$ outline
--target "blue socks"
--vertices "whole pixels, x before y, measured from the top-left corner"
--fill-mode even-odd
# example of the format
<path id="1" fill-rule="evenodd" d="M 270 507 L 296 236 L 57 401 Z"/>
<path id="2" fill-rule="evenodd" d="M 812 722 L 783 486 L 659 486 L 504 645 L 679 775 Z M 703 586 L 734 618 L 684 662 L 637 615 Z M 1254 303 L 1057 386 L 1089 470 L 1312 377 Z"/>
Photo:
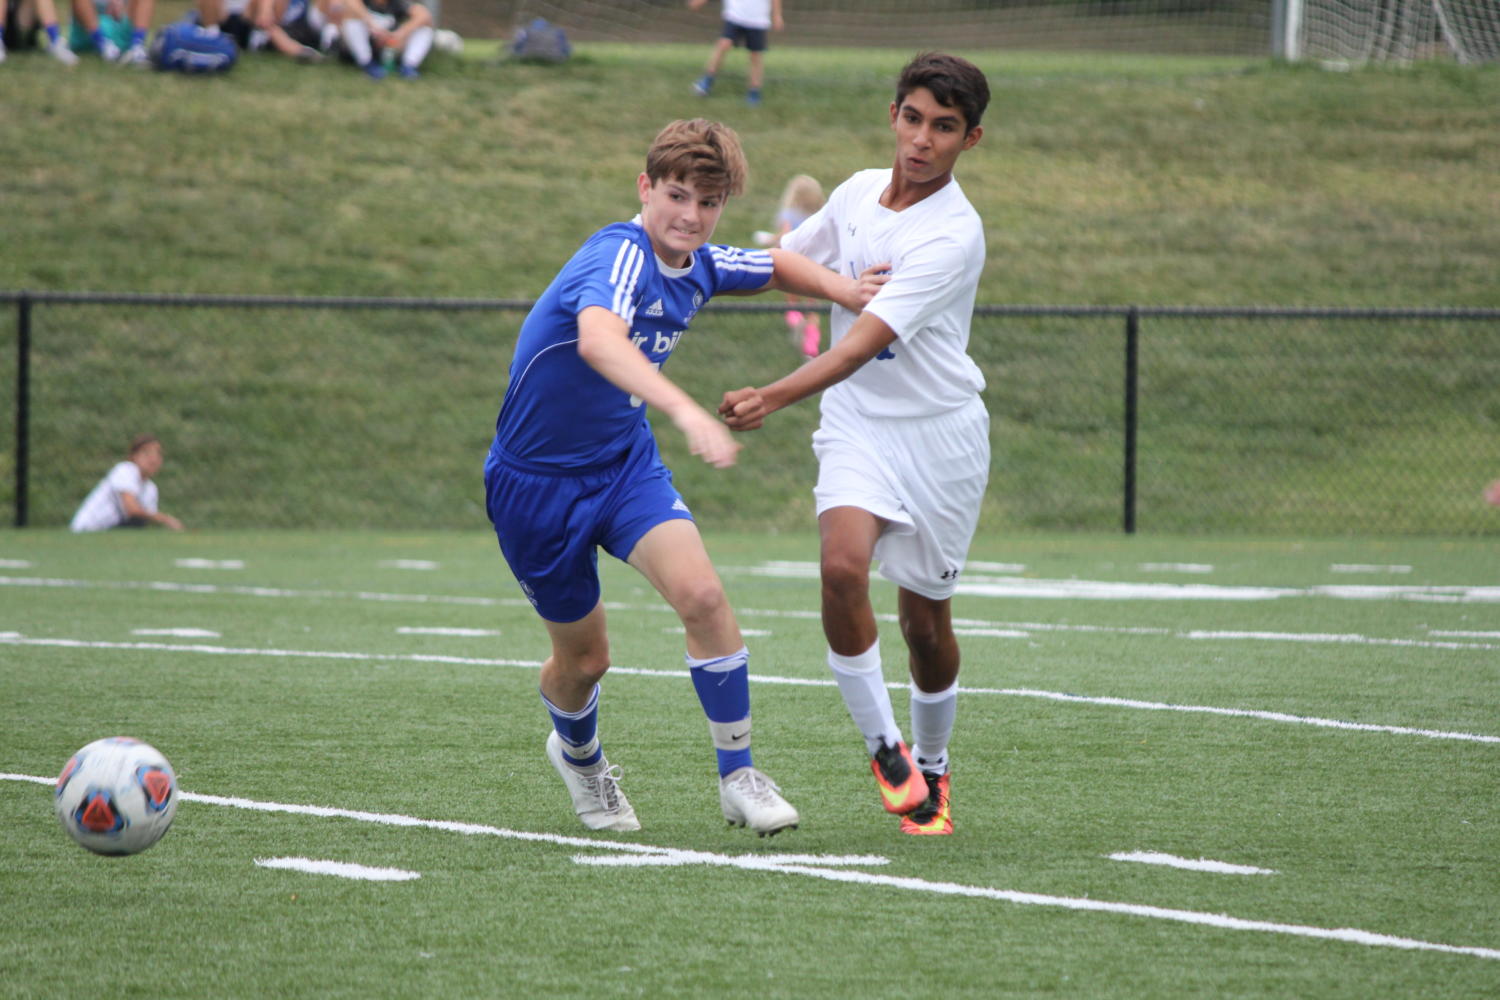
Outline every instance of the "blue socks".
<path id="1" fill-rule="evenodd" d="M 727 656 L 703 659 L 685 657 L 698 698 L 707 718 L 714 743 L 719 775 L 723 777 L 752 764 L 750 745 L 750 705 L 748 675 L 748 650 L 743 648 Z M 596 683 L 585 707 L 575 712 L 561 710 L 542 694 L 542 699 L 570 763 L 582 768 L 598 763 L 604 757 L 597 730 L 600 689 Z"/>
<path id="2" fill-rule="evenodd" d="M 585 706 L 577 712 L 568 712 L 558 708 L 542 694 L 542 700 L 551 717 L 554 728 L 562 740 L 564 752 L 572 764 L 581 768 L 595 764 L 604 758 L 597 734 L 599 687 L 596 683 Z"/>
<path id="3" fill-rule="evenodd" d="M 707 717 L 716 752 L 719 773 L 721 777 L 752 764 L 750 748 L 750 711 L 748 677 L 748 649 L 743 648 L 725 657 L 697 659 L 689 655 L 685 657 L 698 698 Z"/>

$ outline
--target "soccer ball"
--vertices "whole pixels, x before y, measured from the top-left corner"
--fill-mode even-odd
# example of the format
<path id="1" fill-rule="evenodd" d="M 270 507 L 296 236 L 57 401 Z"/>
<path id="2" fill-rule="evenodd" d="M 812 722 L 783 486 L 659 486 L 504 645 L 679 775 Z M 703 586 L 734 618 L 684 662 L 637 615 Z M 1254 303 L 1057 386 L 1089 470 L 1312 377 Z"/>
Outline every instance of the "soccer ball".
<path id="1" fill-rule="evenodd" d="M 55 807 L 58 818 L 69 835 L 82 846 L 101 855 L 131 855 L 151 847 L 166 833 L 174 818 L 179 796 L 175 774 L 165 756 L 149 744 L 127 737 L 113 737 L 95 741 L 79 749 L 67 763 L 56 782 Z"/>

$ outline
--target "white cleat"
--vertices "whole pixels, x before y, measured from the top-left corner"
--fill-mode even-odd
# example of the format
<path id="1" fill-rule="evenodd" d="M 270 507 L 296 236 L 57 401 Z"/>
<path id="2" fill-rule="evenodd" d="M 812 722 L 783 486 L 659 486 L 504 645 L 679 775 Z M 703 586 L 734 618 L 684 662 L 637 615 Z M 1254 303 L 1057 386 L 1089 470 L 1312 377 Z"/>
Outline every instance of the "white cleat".
<path id="1" fill-rule="evenodd" d="M 761 836 L 771 836 L 784 829 L 797 827 L 800 820 L 799 814 L 780 794 L 780 788 L 760 771 L 747 765 L 720 779 L 721 806 L 725 819 L 732 825 L 747 826 Z"/>
<path id="2" fill-rule="evenodd" d="M 69 47 L 65 38 L 60 36 L 57 41 L 48 44 L 47 50 L 52 57 L 66 66 L 75 66 L 79 61 L 78 57 Z"/>
<path id="3" fill-rule="evenodd" d="M 150 59 L 145 47 L 139 43 L 131 46 L 120 56 L 118 61 L 120 65 L 140 67 L 150 66 Z"/>
<path id="4" fill-rule="evenodd" d="M 596 830 L 635 831 L 641 828 L 635 813 L 618 786 L 622 770 L 617 766 L 612 766 L 604 759 L 583 770 L 569 763 L 563 750 L 561 737 L 554 731 L 549 734 L 546 744 L 547 756 L 568 788 L 575 810 L 586 827 Z"/>

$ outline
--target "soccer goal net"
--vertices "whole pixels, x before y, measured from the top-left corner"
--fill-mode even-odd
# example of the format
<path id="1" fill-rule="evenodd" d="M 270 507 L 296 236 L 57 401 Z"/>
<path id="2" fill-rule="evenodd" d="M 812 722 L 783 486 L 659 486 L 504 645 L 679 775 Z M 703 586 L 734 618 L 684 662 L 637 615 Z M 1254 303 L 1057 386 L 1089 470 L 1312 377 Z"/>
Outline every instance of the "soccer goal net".
<path id="1" fill-rule="evenodd" d="M 1500 61 L 1500 3 L 1495 0 L 1277 0 L 1284 12 L 1273 31 L 1277 53 L 1290 60 L 1309 59 L 1356 65 L 1374 62 L 1406 63 L 1423 59 L 1450 58 L 1465 66 Z"/>

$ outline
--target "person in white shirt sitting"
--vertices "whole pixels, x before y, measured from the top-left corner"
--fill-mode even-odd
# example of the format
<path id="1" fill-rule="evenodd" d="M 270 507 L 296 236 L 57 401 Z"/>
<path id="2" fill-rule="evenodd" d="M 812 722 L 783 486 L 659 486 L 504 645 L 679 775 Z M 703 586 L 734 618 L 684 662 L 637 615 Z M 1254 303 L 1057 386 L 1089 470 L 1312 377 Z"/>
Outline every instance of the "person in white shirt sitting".
<path id="1" fill-rule="evenodd" d="M 85 498 L 71 521 L 70 530 L 74 532 L 102 531 L 118 527 L 141 527 L 154 523 L 175 530 L 182 530 L 183 524 L 176 518 L 158 510 L 159 495 L 157 486 L 153 480 L 163 464 L 163 450 L 160 440 L 153 435 L 143 434 L 132 440 L 127 459 L 116 464 Z"/>

